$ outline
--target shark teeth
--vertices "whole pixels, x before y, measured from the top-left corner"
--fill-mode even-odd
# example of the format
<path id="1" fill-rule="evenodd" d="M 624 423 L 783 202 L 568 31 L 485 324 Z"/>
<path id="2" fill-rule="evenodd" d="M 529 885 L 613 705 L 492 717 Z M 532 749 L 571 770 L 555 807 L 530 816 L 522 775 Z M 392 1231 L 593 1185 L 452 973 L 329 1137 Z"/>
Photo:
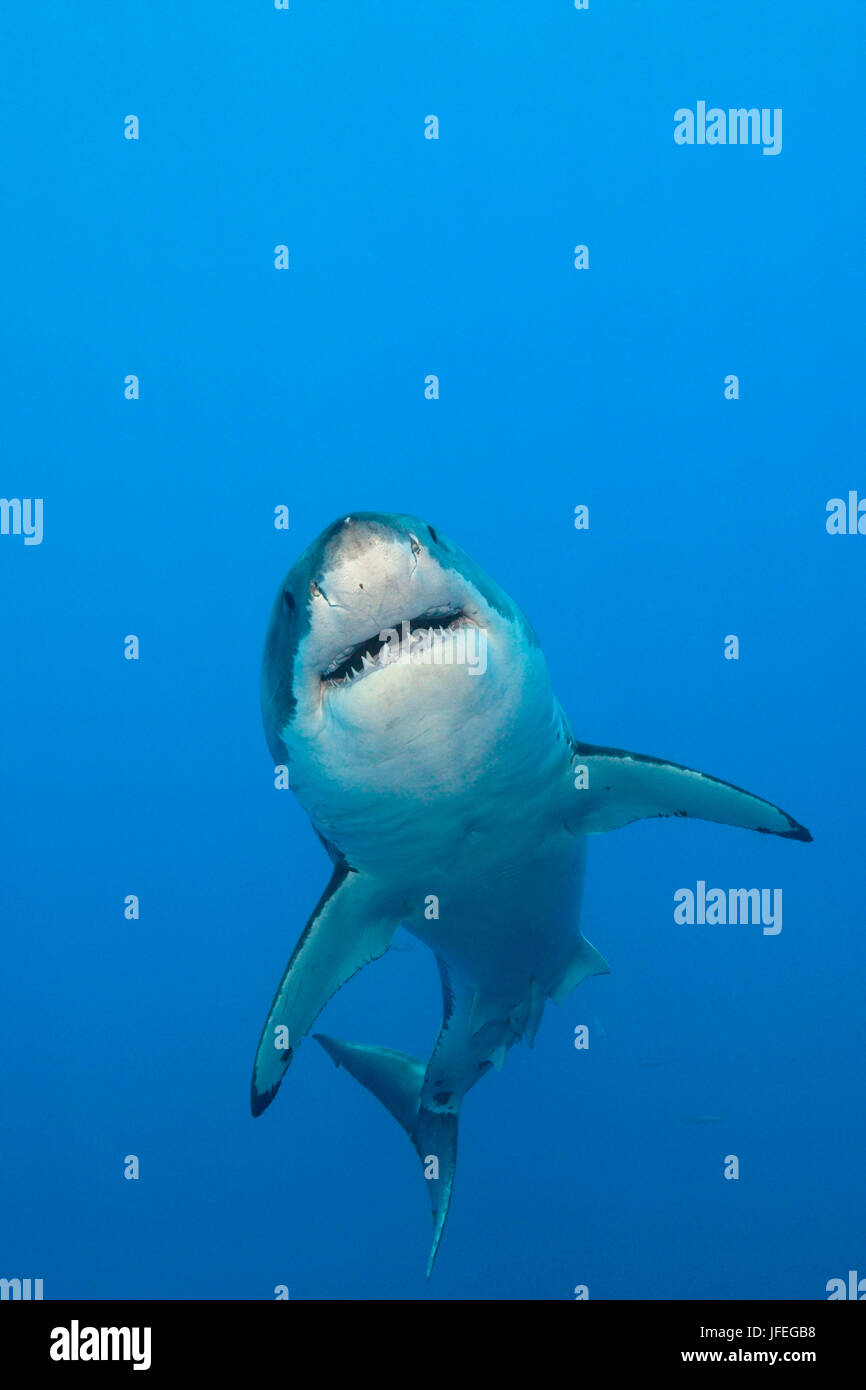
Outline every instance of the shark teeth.
<path id="1" fill-rule="evenodd" d="M 379 632 L 350 648 L 343 649 L 320 675 L 321 683 L 326 686 L 344 686 L 364 676 L 371 670 L 391 664 L 386 654 L 393 650 L 393 643 Z M 401 621 L 399 628 L 383 628 L 382 632 L 395 634 L 402 646 L 407 636 L 426 634 L 429 640 L 442 641 L 466 621 L 463 611 L 448 605 L 441 605 L 427 610 L 416 618 Z"/>

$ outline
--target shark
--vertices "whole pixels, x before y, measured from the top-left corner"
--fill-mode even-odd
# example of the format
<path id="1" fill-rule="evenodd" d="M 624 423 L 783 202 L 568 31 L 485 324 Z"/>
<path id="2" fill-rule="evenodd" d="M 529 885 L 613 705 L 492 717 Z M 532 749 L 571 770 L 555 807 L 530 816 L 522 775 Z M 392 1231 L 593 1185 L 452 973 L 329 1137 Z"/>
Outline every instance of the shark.
<path id="1" fill-rule="evenodd" d="M 261 680 L 262 719 L 273 763 L 289 770 L 289 783 L 332 862 L 331 878 L 297 941 L 264 1024 L 254 1063 L 251 1091 L 252 1115 L 259 1116 L 272 1102 L 301 1044 L 330 998 L 365 965 L 385 955 L 400 927 L 435 954 L 442 987 L 442 1024 L 426 1061 L 380 1046 L 314 1034 L 325 1053 L 383 1104 L 409 1137 L 428 1189 L 433 1220 L 428 1279 L 440 1245 L 453 1190 L 460 1111 L 466 1093 L 520 1042 L 532 1048 L 548 1001 L 561 1005 L 586 977 L 609 973 L 608 962 L 580 930 L 587 838 L 651 817 L 690 817 L 805 842 L 811 833 L 779 807 L 726 781 L 660 758 L 577 739 L 555 694 L 539 639 L 520 607 L 457 545 L 419 517 L 358 511 L 332 523 L 291 567 L 275 597 L 265 639 Z"/>

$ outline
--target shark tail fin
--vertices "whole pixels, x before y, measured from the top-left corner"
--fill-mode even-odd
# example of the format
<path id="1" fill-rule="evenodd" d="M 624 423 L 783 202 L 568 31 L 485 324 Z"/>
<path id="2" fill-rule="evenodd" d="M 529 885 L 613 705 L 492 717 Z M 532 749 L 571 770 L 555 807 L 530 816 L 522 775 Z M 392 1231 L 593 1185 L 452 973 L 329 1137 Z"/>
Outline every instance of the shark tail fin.
<path id="1" fill-rule="evenodd" d="M 325 1034 L 314 1034 L 316 1039 L 338 1067 L 342 1066 L 386 1107 L 406 1132 L 421 1160 L 430 1198 L 434 1227 L 433 1241 L 427 1265 L 427 1278 L 431 1275 L 449 1208 L 456 1164 L 458 1117 L 457 1110 L 438 1111 L 422 1103 L 422 1093 L 427 1067 L 421 1061 L 389 1049 L 345 1042 Z M 456 1098 L 452 1097 L 450 1103 L 453 1108 Z"/>

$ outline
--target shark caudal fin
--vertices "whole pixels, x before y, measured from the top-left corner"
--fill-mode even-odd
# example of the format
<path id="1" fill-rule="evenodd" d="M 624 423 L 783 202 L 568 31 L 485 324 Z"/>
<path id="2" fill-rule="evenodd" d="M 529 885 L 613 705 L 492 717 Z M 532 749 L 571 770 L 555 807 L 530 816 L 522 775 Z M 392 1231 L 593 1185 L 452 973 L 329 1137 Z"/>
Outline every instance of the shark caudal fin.
<path id="1" fill-rule="evenodd" d="M 441 1112 L 427 1107 L 421 1100 L 427 1068 L 424 1063 L 406 1055 L 384 1048 L 345 1042 L 324 1034 L 313 1035 L 338 1067 L 342 1067 L 379 1099 L 407 1133 L 421 1161 L 431 1204 L 434 1227 L 433 1241 L 427 1265 L 427 1278 L 431 1275 L 449 1208 L 456 1164 L 458 1116 L 456 1108 Z"/>

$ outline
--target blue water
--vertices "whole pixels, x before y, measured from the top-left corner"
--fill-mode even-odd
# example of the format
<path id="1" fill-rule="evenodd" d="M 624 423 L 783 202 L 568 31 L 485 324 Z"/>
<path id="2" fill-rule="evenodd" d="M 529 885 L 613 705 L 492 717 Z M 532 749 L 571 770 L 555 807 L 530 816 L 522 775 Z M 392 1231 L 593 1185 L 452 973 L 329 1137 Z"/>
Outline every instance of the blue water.
<path id="1" fill-rule="evenodd" d="M 3 496 L 45 500 L 42 545 L 2 535 L 2 1095 L 0 1276 L 43 1277 L 45 1297 L 274 1298 L 481 1298 L 675 1298 L 824 1298 L 827 1280 L 866 1269 L 863 980 L 864 536 L 828 536 L 826 502 L 866 485 L 863 469 L 863 10 L 847 3 L 602 4 L 578 13 L 567 0 L 293 1 L 287 13 L 262 0 L 76 5 L 9 1 L 2 16 Z M 464 1104 L 454 1202 L 432 1284 L 423 1280 L 431 1216 L 413 1152 L 390 1115 L 310 1042 L 265 1116 L 249 1116 L 251 1061 L 273 990 L 331 868 L 298 803 L 275 788 L 258 709 L 258 667 L 270 603 L 285 570 L 328 522 L 353 509 L 419 513 L 465 548 L 526 609 L 544 644 L 556 689 L 579 737 L 695 765 L 777 802 L 812 830 L 811 846 L 696 822 L 649 821 L 591 841 L 583 922 L 613 969 L 547 1011 L 534 1052 L 518 1047 Z M 403 934 L 403 946 L 355 978 L 322 1016 L 327 1032 L 427 1056 L 441 1021 L 434 957 Z M 672 113 L 697 102 L 784 110 L 784 148 L 676 146 Z M 676 925 L 673 893 L 696 884 L 782 888 L 784 927 Z M 589 271 L 573 269 L 573 246 L 589 245 Z M 123 659 L 126 635 L 140 637 L 140 660 Z M 726 635 L 740 637 L 740 660 L 724 660 Z M 426 115 L 439 115 L 440 140 L 424 139 Z M 290 507 L 290 530 L 273 529 L 278 504 Z M 589 530 L 574 530 L 576 505 L 590 507 Z M 124 918 L 126 895 L 139 895 L 140 920 Z M 124 139 L 126 115 L 139 115 L 140 139 Z M 577 1024 L 589 1025 L 589 1050 L 572 1046 Z M 423 397 L 429 373 L 440 376 L 440 400 Z M 274 247 L 285 243 L 291 269 L 274 269 Z M 124 399 L 127 375 L 139 376 L 140 399 Z"/>

